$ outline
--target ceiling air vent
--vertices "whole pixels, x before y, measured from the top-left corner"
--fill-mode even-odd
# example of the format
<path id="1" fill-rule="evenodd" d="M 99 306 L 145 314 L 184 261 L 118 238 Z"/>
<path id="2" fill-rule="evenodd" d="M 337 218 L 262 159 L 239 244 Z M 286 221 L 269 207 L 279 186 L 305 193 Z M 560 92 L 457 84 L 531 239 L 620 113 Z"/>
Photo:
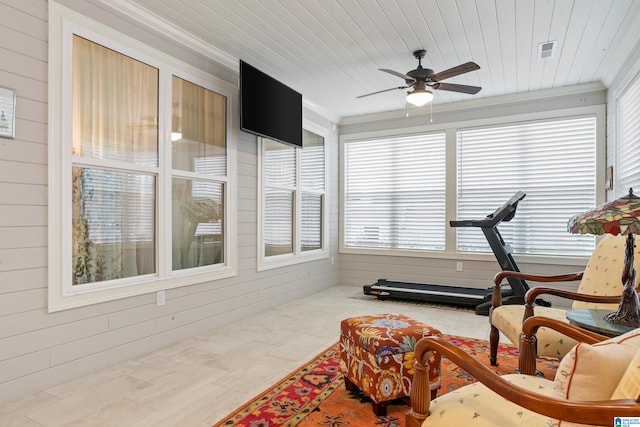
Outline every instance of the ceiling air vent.
<path id="1" fill-rule="evenodd" d="M 549 42 L 545 42 L 539 43 L 538 48 L 538 58 L 541 59 L 546 59 L 552 57 L 556 41 L 547 41 Z"/>

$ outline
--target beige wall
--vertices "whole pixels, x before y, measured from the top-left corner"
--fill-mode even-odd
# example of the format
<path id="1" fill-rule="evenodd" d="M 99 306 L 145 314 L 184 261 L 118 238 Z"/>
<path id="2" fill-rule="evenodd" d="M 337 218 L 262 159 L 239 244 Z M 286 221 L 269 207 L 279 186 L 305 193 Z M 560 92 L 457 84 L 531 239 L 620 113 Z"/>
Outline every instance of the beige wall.
<path id="1" fill-rule="evenodd" d="M 238 276 L 232 279 L 167 290 L 165 306 L 156 306 L 155 293 L 49 314 L 47 308 L 47 148 L 57 142 L 47 140 L 47 71 L 48 5 L 46 0 L 0 0 L 0 85 L 17 89 L 17 114 L 16 139 L 0 139 L 0 300 L 0 404 L 131 357 L 157 348 L 284 302 L 338 283 L 337 263 L 333 266 L 329 259 L 261 272 L 256 271 L 256 249 L 257 147 L 256 138 L 243 132 L 231 144 L 238 151 Z M 337 258 L 337 134 L 331 132 L 331 124 L 310 112 L 305 112 L 305 118 L 329 129 L 328 143 L 331 152 L 330 213 L 332 226 L 330 230 L 331 254 Z M 120 28 L 187 59 L 210 72 L 218 72 L 216 65 L 121 22 L 117 18 L 100 15 L 100 22 L 112 20 Z M 92 13 L 88 1 L 73 2 Z M 235 78 L 221 70 L 219 77 L 228 80 Z"/>

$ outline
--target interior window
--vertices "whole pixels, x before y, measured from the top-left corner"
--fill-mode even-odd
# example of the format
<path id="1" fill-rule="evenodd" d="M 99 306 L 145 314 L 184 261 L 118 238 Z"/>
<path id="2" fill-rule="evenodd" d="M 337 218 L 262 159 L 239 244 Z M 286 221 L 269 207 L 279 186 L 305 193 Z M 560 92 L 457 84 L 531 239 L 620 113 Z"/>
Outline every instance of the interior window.
<path id="1" fill-rule="evenodd" d="M 303 148 L 298 148 L 268 139 L 262 139 L 262 208 L 261 229 L 262 241 L 261 268 L 270 264 L 274 266 L 308 260 L 315 255 L 326 257 L 325 237 L 326 219 L 325 207 L 326 177 L 326 156 L 325 137 L 305 129 L 303 133 Z"/>
<path id="2" fill-rule="evenodd" d="M 445 132 L 352 141 L 345 143 L 344 184 L 345 189 L 344 212 L 344 246 L 349 247 L 418 250 L 445 250 L 445 197 L 446 193 Z"/>
<path id="3" fill-rule="evenodd" d="M 150 66 L 75 35 L 73 41 L 72 152 L 74 163 L 72 174 L 72 285 L 107 281 L 155 273 L 156 178 L 158 173 L 141 173 L 137 166 L 146 166 L 157 171 L 158 161 L 158 70 Z"/>
<path id="4" fill-rule="evenodd" d="M 171 136 L 173 173 L 172 186 L 172 266 L 174 270 L 182 270 L 190 268 L 224 263 L 224 237 L 223 232 L 225 183 L 220 178 L 226 176 L 226 97 L 177 77 L 172 77 L 172 123 Z"/>
<path id="5" fill-rule="evenodd" d="M 613 198 L 617 198 L 626 195 L 630 187 L 634 189 L 634 194 L 640 194 L 640 145 L 637 138 L 640 134 L 640 75 L 638 75 L 617 100 L 617 153 L 616 157 L 617 169 L 616 175 L 618 179 L 615 187 L 617 192 Z"/>
<path id="6" fill-rule="evenodd" d="M 164 54 L 122 34 L 113 38 L 113 30 L 91 25 L 93 21 L 75 14 L 67 15 L 63 8 L 52 8 L 52 19 L 65 24 L 51 29 L 50 44 L 59 53 L 50 58 L 50 77 L 62 84 L 53 86 L 49 110 L 51 137 L 49 156 L 49 217 L 52 224 L 49 235 L 49 311 L 57 311 L 182 286 L 230 277 L 236 274 L 236 257 L 227 235 L 235 228 L 236 220 L 227 214 L 233 207 L 234 184 L 229 178 L 236 157 L 227 147 L 233 122 L 228 117 L 237 88 L 201 70 L 176 60 L 168 64 Z"/>
<path id="7" fill-rule="evenodd" d="M 481 219 L 517 191 L 523 191 L 527 196 L 518 206 L 517 214 L 512 220 L 501 224 L 500 231 L 505 240 L 510 242 L 513 251 L 520 254 L 580 256 L 589 256 L 593 251 L 596 239 L 591 235 L 573 235 L 567 232 L 567 222 L 573 216 L 596 206 L 596 119 L 595 114 L 583 117 L 568 117 L 559 119 L 459 130 L 457 134 L 457 218 L 462 219 Z M 457 232 L 457 250 L 471 252 L 491 252 L 486 239 L 479 227 L 458 227 Z"/>

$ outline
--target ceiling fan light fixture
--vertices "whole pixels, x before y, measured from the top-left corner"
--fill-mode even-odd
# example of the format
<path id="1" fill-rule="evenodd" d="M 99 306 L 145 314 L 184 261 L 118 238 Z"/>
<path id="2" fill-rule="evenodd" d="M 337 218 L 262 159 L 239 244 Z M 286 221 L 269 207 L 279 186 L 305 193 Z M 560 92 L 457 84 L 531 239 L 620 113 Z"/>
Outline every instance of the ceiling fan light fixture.
<path id="1" fill-rule="evenodd" d="M 434 97 L 433 93 L 429 90 L 422 88 L 417 88 L 407 94 L 406 101 L 411 104 L 417 107 L 423 106 L 432 101 L 433 97 Z"/>

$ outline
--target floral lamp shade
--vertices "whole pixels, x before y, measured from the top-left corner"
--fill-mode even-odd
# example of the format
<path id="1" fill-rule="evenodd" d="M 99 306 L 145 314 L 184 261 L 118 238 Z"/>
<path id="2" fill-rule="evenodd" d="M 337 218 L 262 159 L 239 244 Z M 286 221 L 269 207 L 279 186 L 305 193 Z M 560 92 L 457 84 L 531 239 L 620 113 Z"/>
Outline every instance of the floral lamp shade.
<path id="1" fill-rule="evenodd" d="M 633 194 L 633 190 L 629 189 L 629 194 L 616 200 L 604 204 L 588 212 L 572 217 L 569 222 L 568 229 L 572 234 L 592 234 L 596 235 L 611 234 L 615 235 L 640 234 L 640 197 Z"/>
<path id="2" fill-rule="evenodd" d="M 640 198 L 634 195 L 630 187 L 628 195 L 602 205 L 590 211 L 572 217 L 568 223 L 568 230 L 574 234 L 589 234 L 600 235 L 604 234 L 627 235 L 623 272 L 622 273 L 623 290 L 619 307 L 616 312 L 609 313 L 603 318 L 608 322 L 622 325 L 640 327 L 640 303 L 635 285 L 636 272 L 634 266 L 634 234 L 640 234 Z"/>

